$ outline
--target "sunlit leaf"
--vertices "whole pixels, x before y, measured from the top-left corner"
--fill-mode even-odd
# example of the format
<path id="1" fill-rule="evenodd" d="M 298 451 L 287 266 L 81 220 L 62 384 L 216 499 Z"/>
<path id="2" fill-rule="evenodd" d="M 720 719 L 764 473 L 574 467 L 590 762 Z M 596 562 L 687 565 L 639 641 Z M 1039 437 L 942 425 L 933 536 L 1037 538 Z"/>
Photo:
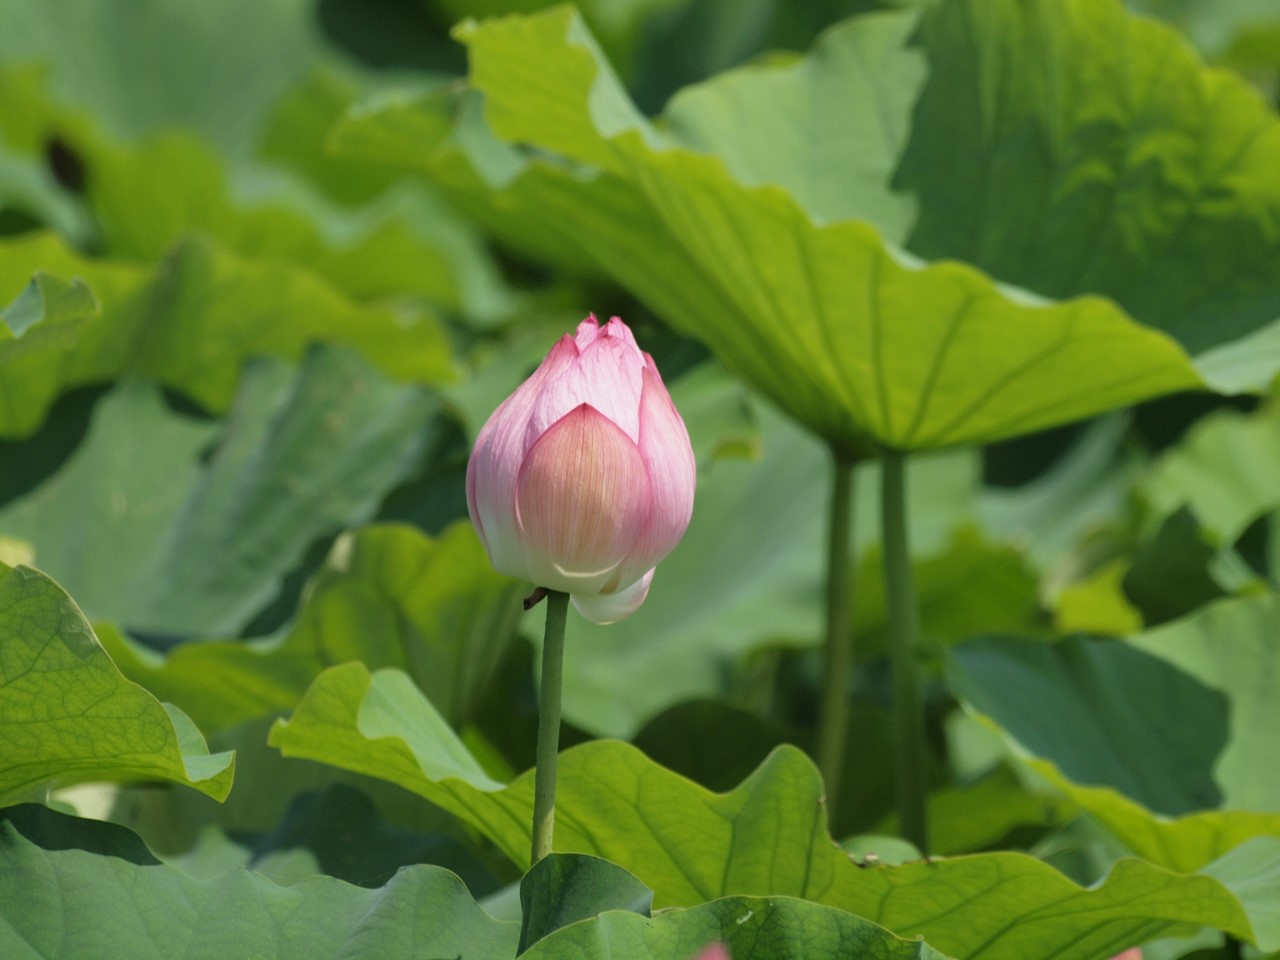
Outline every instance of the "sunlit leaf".
<path id="1" fill-rule="evenodd" d="M 235 759 L 230 753 L 210 754 L 198 730 L 181 711 L 156 699 L 120 674 L 100 645 L 84 616 L 63 590 L 44 574 L 29 568 L 0 566 L 0 806 L 20 800 L 47 785 L 64 785 L 94 780 L 171 780 L 189 785 L 221 801 L 231 787 Z"/>
<path id="2" fill-rule="evenodd" d="M 564 752 L 559 761 L 555 845 L 560 852 L 592 853 L 624 867 L 655 891 L 655 906 L 690 905 L 730 895 L 795 896 L 840 908 L 876 922 L 901 935 L 919 935 L 956 956 L 991 958 L 1055 955 L 1076 960 L 1106 956 L 1140 940 L 1206 925 L 1280 947 L 1280 933 L 1266 920 L 1277 886 L 1265 856 L 1247 858 L 1257 869 L 1224 871 L 1230 879 L 1170 873 L 1138 860 L 1121 861 L 1104 884 L 1084 890 L 1041 861 L 1018 854 L 992 854 L 866 870 L 855 865 L 828 837 L 820 778 L 812 763 L 794 748 L 780 747 L 738 789 L 716 795 L 654 764 L 631 746 L 611 741 L 594 741 Z M 315 759 L 396 782 L 450 811 L 491 839 L 518 865 L 528 864 L 534 782 L 531 770 L 506 786 L 491 780 L 404 675 L 386 670 L 372 675 L 357 663 L 330 669 L 320 676 L 290 719 L 276 724 L 270 741 L 287 755 Z M 967 918 L 962 926 L 949 921 L 959 911 Z"/>
<path id="3" fill-rule="evenodd" d="M 634 111 L 571 15 L 563 12 L 491 22 L 462 31 L 471 57 L 471 82 L 485 94 L 486 115 L 501 138 L 535 145 L 600 168 L 623 183 L 648 216 L 631 224 L 635 243 L 678 249 L 693 265 L 675 286 L 629 254 L 624 264 L 618 246 L 597 245 L 595 258 L 674 323 L 704 340 L 737 371 L 821 435 L 847 446 L 864 447 L 867 434 L 884 445 L 911 449 L 997 439 L 1199 383 L 1181 351 L 1168 340 L 1134 325 L 1110 304 L 1089 299 L 1054 305 L 998 288 L 980 274 L 956 263 L 925 266 L 885 246 L 873 226 L 848 221 L 816 226 L 790 195 L 775 189 L 745 187 L 717 159 L 663 144 L 660 136 Z"/>

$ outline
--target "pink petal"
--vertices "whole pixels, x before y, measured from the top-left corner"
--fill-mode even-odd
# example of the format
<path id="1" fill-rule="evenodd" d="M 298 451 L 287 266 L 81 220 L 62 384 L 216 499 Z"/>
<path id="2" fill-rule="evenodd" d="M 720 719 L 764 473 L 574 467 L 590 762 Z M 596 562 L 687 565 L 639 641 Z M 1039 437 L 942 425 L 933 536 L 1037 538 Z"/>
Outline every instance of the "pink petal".
<path id="1" fill-rule="evenodd" d="M 611 594 L 597 593 L 576 593 L 570 596 L 574 606 L 584 618 L 598 624 L 607 624 L 619 621 L 634 613 L 645 600 L 655 571 L 651 569 L 637 581 L 624 589 Z"/>
<path id="2" fill-rule="evenodd" d="M 1135 947 L 1122 952 L 1110 960 L 1142 960 L 1143 955 L 1140 948 Z"/>
<path id="3" fill-rule="evenodd" d="M 687 431 L 651 359 L 643 372 L 643 388 L 640 407 L 640 432 L 639 449 L 649 479 L 653 506 L 647 523 L 619 572 L 621 585 L 626 585 L 643 571 L 650 569 L 671 552 L 683 536 L 691 519 L 696 483 L 696 464 Z"/>
<path id="4" fill-rule="evenodd" d="M 575 340 L 580 352 L 594 342 L 601 332 L 601 328 L 594 314 L 589 314 L 587 318 L 580 322 L 575 332 Z"/>
<path id="5" fill-rule="evenodd" d="M 726 945 L 722 943 L 713 943 L 705 948 L 694 957 L 693 960 L 732 960 L 730 953 Z"/>
<path id="6" fill-rule="evenodd" d="M 539 392 L 546 381 L 571 365 L 579 353 L 574 339 L 566 334 L 552 348 L 535 372 L 498 407 L 481 430 L 468 463 L 466 486 L 468 505 L 472 521 L 489 554 L 493 566 L 500 572 L 517 578 L 529 579 L 515 515 L 516 479 L 527 449 L 525 438 L 528 424 Z"/>
<path id="7" fill-rule="evenodd" d="M 639 449 L 615 423 L 584 402 L 560 419 L 541 436 L 526 455 L 516 481 L 516 516 L 530 579 L 539 586 L 571 593 L 596 593 L 605 588 L 646 524 L 651 508 L 650 484 Z"/>
<path id="8" fill-rule="evenodd" d="M 624 337 L 616 334 L 612 322 L 584 347 L 579 344 L 580 355 L 573 363 L 546 381 L 537 399 L 527 428 L 526 439 L 530 445 L 565 414 L 584 403 L 589 404 L 619 427 L 635 443 L 639 438 L 639 410 L 645 361 L 639 350 Z"/>

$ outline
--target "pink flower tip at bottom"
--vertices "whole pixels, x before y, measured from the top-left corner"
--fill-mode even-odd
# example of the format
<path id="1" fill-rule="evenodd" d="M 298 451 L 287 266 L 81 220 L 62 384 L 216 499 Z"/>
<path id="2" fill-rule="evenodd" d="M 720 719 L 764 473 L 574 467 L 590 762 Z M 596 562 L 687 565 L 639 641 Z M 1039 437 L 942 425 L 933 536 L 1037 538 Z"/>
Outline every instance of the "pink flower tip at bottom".
<path id="1" fill-rule="evenodd" d="M 692 960 L 732 960 L 731 955 L 726 945 L 722 943 L 714 943 L 707 946 L 695 956 Z"/>

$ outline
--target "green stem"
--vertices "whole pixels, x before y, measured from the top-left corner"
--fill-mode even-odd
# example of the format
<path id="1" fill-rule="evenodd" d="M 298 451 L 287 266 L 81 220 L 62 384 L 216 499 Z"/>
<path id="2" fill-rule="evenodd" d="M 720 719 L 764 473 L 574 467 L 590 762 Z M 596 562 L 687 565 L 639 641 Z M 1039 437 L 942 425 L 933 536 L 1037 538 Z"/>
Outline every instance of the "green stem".
<path id="1" fill-rule="evenodd" d="M 905 460 L 902 453 L 890 450 L 882 457 L 883 479 L 882 504 L 884 565 L 888 607 L 893 678 L 893 708 L 897 805 L 900 827 L 904 837 L 927 855 L 927 826 L 925 804 L 925 735 L 920 676 L 915 650 L 918 631 L 918 612 L 907 530 Z"/>
<path id="2" fill-rule="evenodd" d="M 567 615 L 568 594 L 550 590 L 547 594 L 547 614 L 542 659 L 538 737 L 537 742 L 531 866 L 552 852 L 552 845 L 561 706 L 564 638 Z"/>
<path id="3" fill-rule="evenodd" d="M 827 563 L 827 598 L 821 709 L 818 728 L 817 759 L 824 783 L 828 816 L 834 820 L 843 763 L 848 722 L 848 685 L 852 659 L 850 550 L 854 469 L 852 462 L 836 453 L 834 462 Z"/>

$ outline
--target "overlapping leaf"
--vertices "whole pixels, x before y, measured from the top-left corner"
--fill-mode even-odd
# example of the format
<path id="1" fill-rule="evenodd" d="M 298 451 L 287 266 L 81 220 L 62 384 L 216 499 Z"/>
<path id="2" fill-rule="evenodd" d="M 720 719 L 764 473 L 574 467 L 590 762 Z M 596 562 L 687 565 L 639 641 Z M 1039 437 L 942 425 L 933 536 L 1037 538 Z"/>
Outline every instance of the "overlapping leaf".
<path id="1" fill-rule="evenodd" d="M 234 763 L 230 753 L 210 754 L 198 730 L 180 710 L 160 702 L 121 675 L 99 643 L 86 619 L 68 595 L 48 577 L 32 568 L 0 566 L 0 806 L 20 800 L 44 785 L 62 785 L 94 780 L 170 780 L 189 785 L 221 801 L 230 789 Z M 18 876 L 10 868 L 5 877 Z"/>
<path id="2" fill-rule="evenodd" d="M 1018 854 L 995 854 L 869 870 L 860 869 L 829 840 L 818 772 L 795 748 L 780 748 L 737 790 L 715 795 L 656 765 L 625 743 L 595 741 L 565 752 L 559 763 L 556 844 L 560 851 L 592 853 L 625 867 L 655 891 L 657 905 L 690 905 L 729 895 L 795 896 L 847 910 L 904 935 L 919 935 L 953 955 L 988 958 L 1052 955 L 1080 960 L 1109 954 L 1143 939 L 1205 925 L 1280 947 L 1280 930 L 1267 912 L 1280 884 L 1267 859 L 1280 842 L 1261 837 L 1216 875 L 1178 875 L 1136 860 L 1122 861 L 1103 885 L 1084 890 L 1042 862 Z M 492 781 L 403 674 L 385 671 L 373 675 L 356 663 L 322 673 L 291 718 L 276 725 L 271 741 L 287 755 L 306 757 L 393 781 L 447 809 L 489 837 L 517 863 L 527 863 L 533 792 L 532 771 L 505 785 Z M 950 922 L 962 910 L 966 923 Z"/>

